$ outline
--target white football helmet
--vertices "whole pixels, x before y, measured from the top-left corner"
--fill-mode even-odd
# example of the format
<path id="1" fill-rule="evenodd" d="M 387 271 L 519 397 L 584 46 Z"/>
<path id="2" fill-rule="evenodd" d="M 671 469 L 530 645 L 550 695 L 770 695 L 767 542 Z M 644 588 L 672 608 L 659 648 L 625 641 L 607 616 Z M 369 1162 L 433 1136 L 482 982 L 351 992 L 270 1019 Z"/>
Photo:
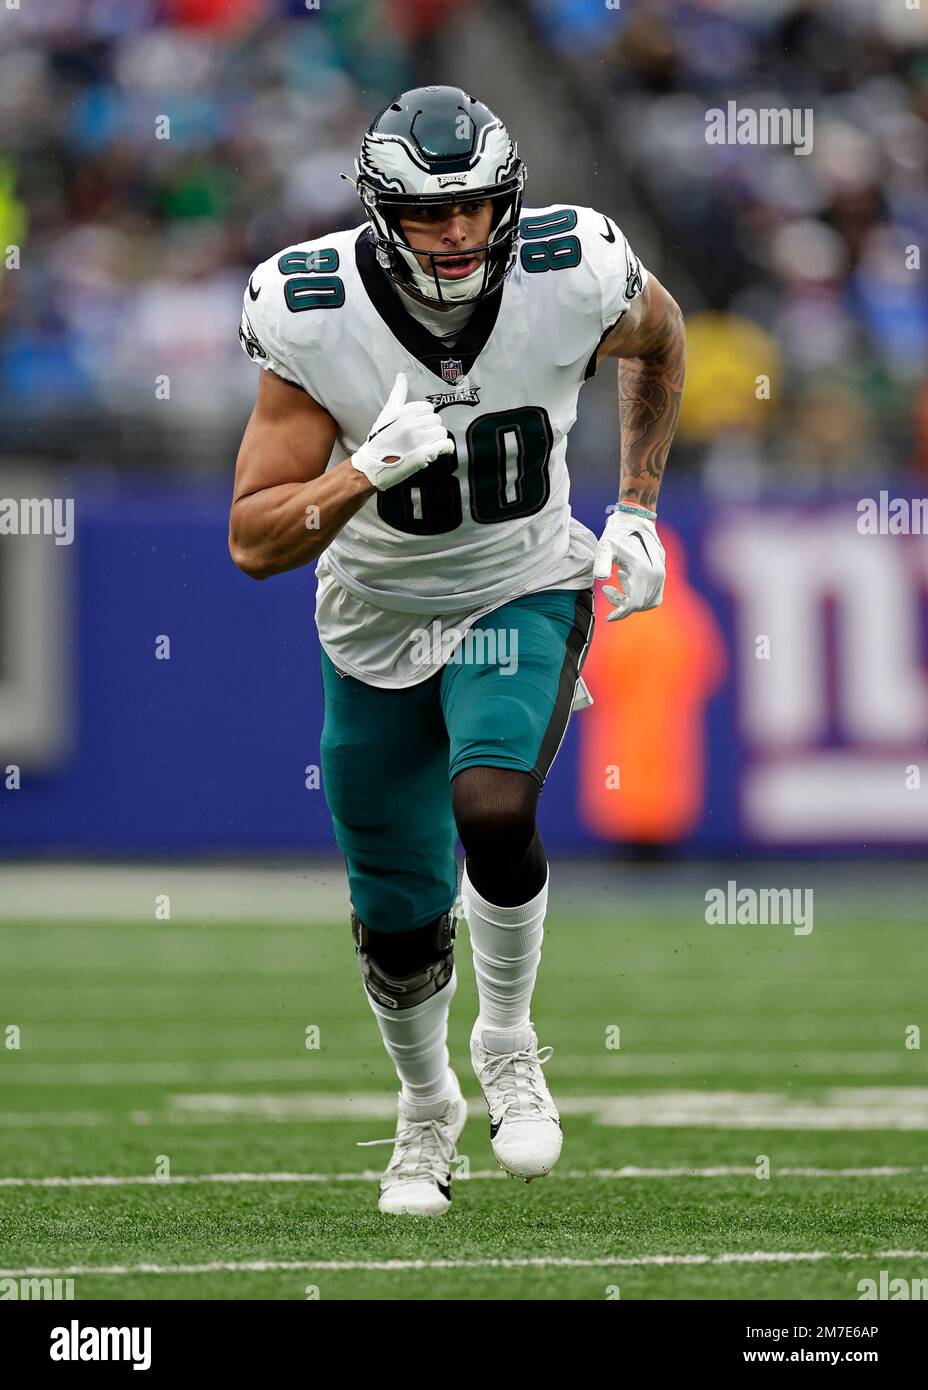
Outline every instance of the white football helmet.
<path id="1" fill-rule="evenodd" d="M 406 294 L 431 308 L 447 308 L 484 298 L 498 290 L 514 264 L 526 170 L 504 125 L 485 105 L 455 87 L 431 86 L 403 92 L 369 125 L 356 164 L 358 192 L 369 218 L 379 266 Z M 400 212 L 411 207 L 465 203 L 479 199 L 493 200 L 493 218 L 488 242 L 456 254 L 470 258 L 478 254 L 482 262 L 467 276 L 452 280 L 439 276 L 435 263 L 436 256 L 446 261 L 454 252 L 412 252 L 400 224 Z M 429 269 L 425 271 L 417 257 L 427 257 Z"/>

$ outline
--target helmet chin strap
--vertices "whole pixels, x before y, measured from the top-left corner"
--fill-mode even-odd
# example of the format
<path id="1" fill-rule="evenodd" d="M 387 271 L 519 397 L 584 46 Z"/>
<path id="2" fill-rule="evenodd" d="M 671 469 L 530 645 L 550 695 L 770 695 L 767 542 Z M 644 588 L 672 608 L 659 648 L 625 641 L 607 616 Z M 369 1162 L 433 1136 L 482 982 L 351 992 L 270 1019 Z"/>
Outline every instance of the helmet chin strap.
<path id="1" fill-rule="evenodd" d="M 441 300 L 438 294 L 433 276 L 422 270 L 414 254 L 398 244 L 397 249 L 409 268 L 411 277 L 416 288 L 419 292 L 439 305 L 446 303 L 459 303 L 468 301 L 478 294 L 483 285 L 485 269 L 482 260 L 475 269 L 465 277 L 441 282 Z"/>

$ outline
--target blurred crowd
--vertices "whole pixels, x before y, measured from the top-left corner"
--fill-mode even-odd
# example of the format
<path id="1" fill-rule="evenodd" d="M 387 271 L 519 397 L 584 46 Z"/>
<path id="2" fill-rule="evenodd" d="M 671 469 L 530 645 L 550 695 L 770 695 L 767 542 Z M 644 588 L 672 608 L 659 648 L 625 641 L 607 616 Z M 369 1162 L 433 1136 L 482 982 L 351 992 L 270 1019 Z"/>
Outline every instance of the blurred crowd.
<path id="1" fill-rule="evenodd" d="M 632 5 L 599 0 L 527 0 L 538 31 L 593 95 L 606 139 L 708 306 L 709 313 L 690 316 L 689 376 L 680 439 L 697 447 L 708 476 L 727 486 L 733 468 L 744 482 L 750 466 L 798 485 L 844 484 L 858 475 L 884 470 L 928 472 L 928 119 L 928 6 L 872 0 L 638 0 Z M 812 152 L 795 155 L 791 147 L 706 143 L 706 111 L 727 110 L 730 100 L 739 108 L 812 111 Z M 747 389 L 756 374 L 770 376 L 770 400 Z"/>
<path id="2" fill-rule="evenodd" d="M 121 421 L 124 461 L 146 464 L 158 450 L 158 428 L 210 431 L 228 419 L 240 431 L 242 402 L 254 392 L 254 369 L 238 348 L 237 331 L 244 281 L 253 265 L 285 244 L 363 220 L 354 190 L 338 173 L 352 172 L 359 134 L 373 114 L 427 66 L 432 35 L 468 0 L 47 0 L 0 10 L 0 248 L 20 247 L 18 266 L 0 268 L 0 415 L 9 451 L 41 441 L 86 455 L 113 444 L 106 422 Z"/>
<path id="3" fill-rule="evenodd" d="M 27 451 L 58 433 L 81 456 L 93 454 L 95 426 L 120 421 L 126 459 L 145 464 L 160 421 L 183 422 L 190 436 L 241 423 L 242 403 L 253 389 L 253 368 L 238 350 L 235 333 L 244 278 L 253 265 L 282 245 L 362 220 L 353 188 L 337 176 L 352 171 L 358 133 L 398 89 L 435 76 L 432 45 L 442 27 L 469 5 L 485 19 L 491 6 L 465 0 L 46 0 L 0 11 L 0 305 L 1 420 L 8 451 Z M 709 483 L 791 473 L 803 485 L 845 481 L 863 472 L 928 470 L 928 293 L 922 259 L 928 245 L 928 5 L 846 0 L 520 0 L 521 13 L 594 101 L 606 154 L 616 153 L 631 196 L 641 199 L 664 246 L 663 265 L 684 271 L 700 302 L 690 305 L 690 377 L 681 429 L 681 456 L 695 459 Z M 733 100 L 741 107 L 812 109 L 813 150 L 705 143 L 705 112 Z"/>

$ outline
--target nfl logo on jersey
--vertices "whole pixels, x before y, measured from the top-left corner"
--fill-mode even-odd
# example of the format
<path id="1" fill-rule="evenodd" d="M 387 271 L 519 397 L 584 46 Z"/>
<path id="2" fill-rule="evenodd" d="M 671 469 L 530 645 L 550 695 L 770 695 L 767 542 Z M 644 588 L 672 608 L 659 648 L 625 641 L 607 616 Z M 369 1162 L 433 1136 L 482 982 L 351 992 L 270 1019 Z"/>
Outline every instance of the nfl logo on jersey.
<path id="1" fill-rule="evenodd" d="M 456 382 L 462 374 L 462 364 L 461 360 L 451 359 L 445 359 L 441 361 L 441 374 L 443 379 L 450 383 Z"/>

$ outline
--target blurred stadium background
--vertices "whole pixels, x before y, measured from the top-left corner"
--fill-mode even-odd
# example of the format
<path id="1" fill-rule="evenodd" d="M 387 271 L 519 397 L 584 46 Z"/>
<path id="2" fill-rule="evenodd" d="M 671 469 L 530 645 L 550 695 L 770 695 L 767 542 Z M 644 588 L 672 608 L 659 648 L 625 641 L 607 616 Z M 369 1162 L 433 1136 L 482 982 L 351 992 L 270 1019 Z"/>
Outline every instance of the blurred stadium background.
<path id="1" fill-rule="evenodd" d="M 225 551 L 225 514 L 236 447 L 254 395 L 256 371 L 236 342 L 240 299 L 249 268 L 283 244 L 360 221 L 353 189 L 344 181 L 365 123 L 399 88 L 432 79 L 471 86 L 508 121 L 530 166 L 527 205 L 579 201 L 607 210 L 682 303 L 689 321 L 689 382 L 662 510 L 675 568 L 664 609 L 644 622 L 601 629 L 589 670 L 597 705 L 574 724 L 543 801 L 552 851 L 720 854 L 925 846 L 928 803 L 917 787 L 928 721 L 923 596 L 928 573 L 924 536 L 859 535 L 859 499 L 920 494 L 928 468 L 928 290 L 911 252 L 928 244 L 928 11 L 869 0 L 649 0 L 616 8 L 599 0 L 320 0 L 52 0 L 0 11 L 0 495 L 75 498 L 75 545 L 0 538 L 0 767 L 0 805 L 6 854 L 120 855 L 332 850 L 326 813 L 308 770 L 317 763 L 320 699 L 309 572 L 256 587 L 233 569 Z M 585 392 L 570 451 L 576 513 L 598 530 L 616 485 L 618 429 L 613 374 L 603 370 Z M 813 109 L 813 151 L 705 143 L 705 112 L 728 103 Z"/>

